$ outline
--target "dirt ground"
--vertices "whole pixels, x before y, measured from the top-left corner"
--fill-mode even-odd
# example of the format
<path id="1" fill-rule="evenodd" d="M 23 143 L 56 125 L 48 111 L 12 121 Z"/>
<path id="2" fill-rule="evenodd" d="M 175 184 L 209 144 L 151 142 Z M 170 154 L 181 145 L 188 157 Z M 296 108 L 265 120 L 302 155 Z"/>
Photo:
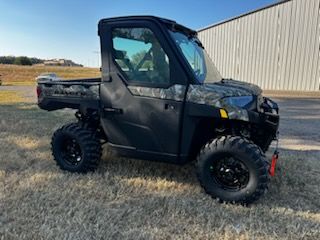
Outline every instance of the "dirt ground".
<path id="1" fill-rule="evenodd" d="M 102 161 L 97 171 L 86 175 L 66 173 L 60 170 L 52 159 L 50 148 L 50 139 L 54 130 L 60 126 L 73 120 L 73 114 L 68 111 L 47 112 L 39 110 L 34 103 L 0 104 L 0 239 L 320 239 L 320 135 L 319 131 L 320 115 L 320 99 L 294 99 L 278 98 L 281 109 L 281 135 L 279 169 L 270 184 L 269 192 L 257 202 L 248 207 L 233 205 L 220 204 L 204 193 L 198 183 L 192 163 L 182 167 L 161 163 L 143 161 L 116 157 L 105 148 Z"/>

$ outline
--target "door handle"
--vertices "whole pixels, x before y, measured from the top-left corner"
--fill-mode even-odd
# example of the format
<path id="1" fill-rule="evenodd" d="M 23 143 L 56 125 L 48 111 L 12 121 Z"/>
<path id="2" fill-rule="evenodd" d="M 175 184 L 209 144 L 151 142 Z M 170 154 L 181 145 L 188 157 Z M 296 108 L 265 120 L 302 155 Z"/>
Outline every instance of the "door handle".
<path id="1" fill-rule="evenodd" d="M 166 111 L 167 110 L 175 110 L 176 107 L 172 104 L 168 103 L 165 103 L 164 107 Z"/>
<path id="2" fill-rule="evenodd" d="M 104 108 L 104 112 L 108 113 L 117 114 L 122 114 L 123 112 L 123 110 L 118 108 Z"/>

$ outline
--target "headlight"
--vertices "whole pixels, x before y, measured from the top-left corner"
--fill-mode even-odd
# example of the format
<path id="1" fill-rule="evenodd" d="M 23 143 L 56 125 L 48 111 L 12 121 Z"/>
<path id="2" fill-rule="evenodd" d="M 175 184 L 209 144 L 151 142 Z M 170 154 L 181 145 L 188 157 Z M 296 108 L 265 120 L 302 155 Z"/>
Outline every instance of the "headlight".
<path id="1" fill-rule="evenodd" d="M 229 97 L 223 98 L 223 102 L 228 105 L 235 106 L 240 108 L 244 108 L 250 104 L 254 100 L 253 96 L 241 96 L 239 97 Z"/>

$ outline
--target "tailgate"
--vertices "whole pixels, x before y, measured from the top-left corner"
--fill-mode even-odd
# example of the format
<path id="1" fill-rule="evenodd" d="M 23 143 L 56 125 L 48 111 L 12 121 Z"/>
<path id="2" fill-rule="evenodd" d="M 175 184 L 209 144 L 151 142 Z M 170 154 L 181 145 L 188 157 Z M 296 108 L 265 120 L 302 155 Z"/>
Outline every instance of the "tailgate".
<path id="1" fill-rule="evenodd" d="M 71 108 L 78 109 L 83 106 L 91 108 L 98 109 L 99 107 L 100 85 L 100 81 L 90 81 L 80 80 L 64 81 L 39 81 L 37 86 L 38 104 L 41 109 L 48 110 L 50 111 L 65 108 Z"/>

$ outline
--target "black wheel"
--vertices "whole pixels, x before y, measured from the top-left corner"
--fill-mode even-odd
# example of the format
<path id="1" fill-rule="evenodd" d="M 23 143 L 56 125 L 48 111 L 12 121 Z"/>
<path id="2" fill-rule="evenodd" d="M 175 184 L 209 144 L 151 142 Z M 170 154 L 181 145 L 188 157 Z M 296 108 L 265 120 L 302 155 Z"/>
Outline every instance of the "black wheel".
<path id="1" fill-rule="evenodd" d="M 100 141 L 96 136 L 95 132 L 91 130 L 85 129 L 76 123 L 72 123 L 64 126 L 56 131 L 53 136 L 51 144 L 52 146 L 52 152 L 55 160 L 60 168 L 72 172 L 77 172 L 84 173 L 90 171 L 94 171 L 97 167 L 100 160 L 102 151 Z"/>
<path id="2" fill-rule="evenodd" d="M 225 202 L 248 204 L 256 200 L 266 191 L 269 180 L 268 167 L 264 153 L 260 150 L 258 146 L 241 137 L 233 136 L 222 136 L 206 144 L 202 149 L 198 157 L 198 177 L 201 184 L 205 191 L 213 197 Z"/>

